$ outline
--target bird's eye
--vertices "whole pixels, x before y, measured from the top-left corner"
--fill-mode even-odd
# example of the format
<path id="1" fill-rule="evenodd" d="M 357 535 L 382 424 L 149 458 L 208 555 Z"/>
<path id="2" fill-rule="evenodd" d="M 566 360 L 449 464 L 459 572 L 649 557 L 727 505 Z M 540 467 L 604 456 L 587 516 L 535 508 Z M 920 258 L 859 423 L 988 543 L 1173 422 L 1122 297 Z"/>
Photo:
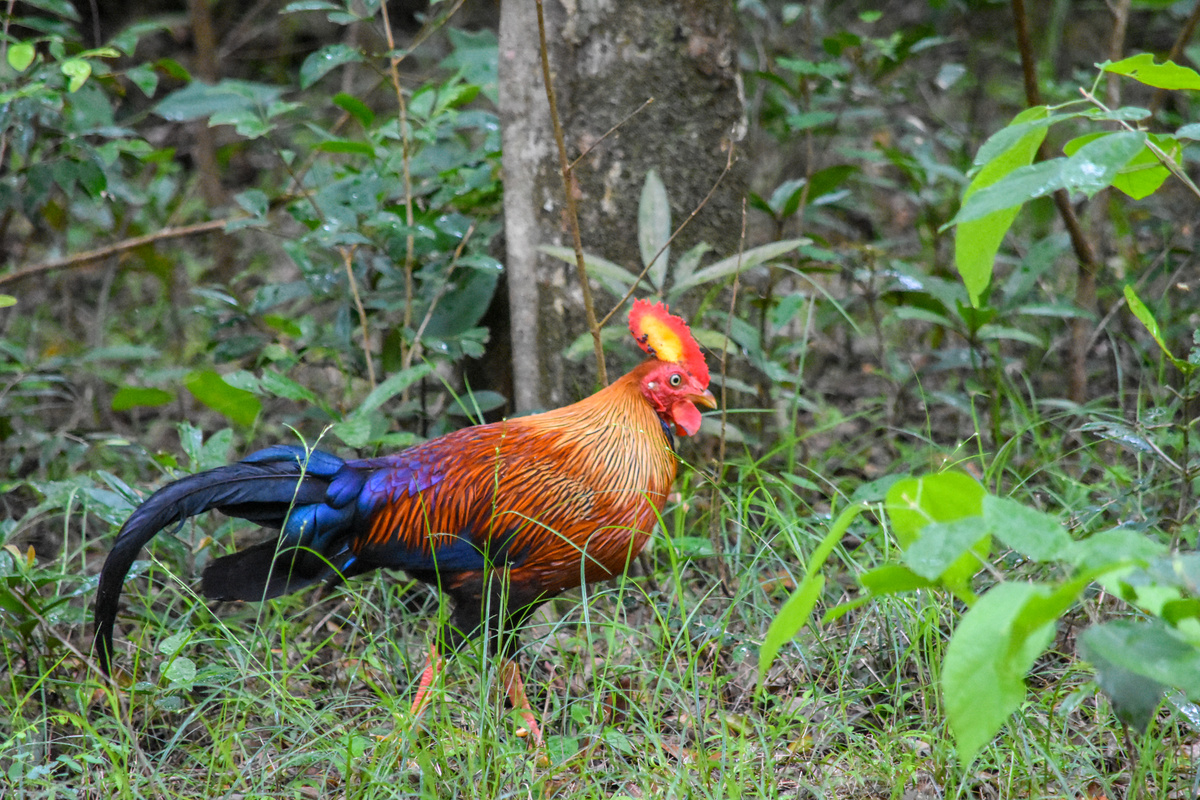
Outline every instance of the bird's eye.
<path id="1" fill-rule="evenodd" d="M 669 382 L 672 387 L 676 387 L 680 386 L 682 382 L 682 376 L 678 373 L 674 373 L 669 377 Z"/>

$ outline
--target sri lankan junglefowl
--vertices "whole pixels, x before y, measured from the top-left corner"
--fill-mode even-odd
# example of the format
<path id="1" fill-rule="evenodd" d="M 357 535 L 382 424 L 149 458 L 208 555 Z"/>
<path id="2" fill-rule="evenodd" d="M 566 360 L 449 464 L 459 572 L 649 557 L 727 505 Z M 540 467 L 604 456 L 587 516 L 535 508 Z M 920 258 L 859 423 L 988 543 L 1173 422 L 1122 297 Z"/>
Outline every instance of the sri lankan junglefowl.
<path id="1" fill-rule="evenodd" d="M 334 583 L 381 568 L 402 570 L 453 598 L 453 611 L 432 642 L 412 703 L 413 716 L 420 714 L 447 655 L 486 630 L 490 652 L 501 654 L 501 682 L 536 744 L 543 741 L 515 660 L 516 632 L 540 604 L 566 590 L 621 574 L 647 541 L 677 473 L 673 434 L 692 435 L 701 427 L 697 404 L 715 408 L 706 361 L 686 324 L 662 304 L 635 300 L 629 316 L 629 329 L 650 358 L 592 396 L 557 410 L 458 430 L 389 456 L 348 461 L 325 452 L 281 445 L 258 451 L 242 461 L 182 478 L 157 490 L 126 520 L 102 568 L 95 608 L 95 653 L 106 674 L 112 668 L 114 627 L 122 585 L 137 554 L 161 529 L 212 509 L 280 531 L 278 538 L 213 560 L 202 572 L 201 591 L 215 600 L 262 601 L 317 582 Z"/>

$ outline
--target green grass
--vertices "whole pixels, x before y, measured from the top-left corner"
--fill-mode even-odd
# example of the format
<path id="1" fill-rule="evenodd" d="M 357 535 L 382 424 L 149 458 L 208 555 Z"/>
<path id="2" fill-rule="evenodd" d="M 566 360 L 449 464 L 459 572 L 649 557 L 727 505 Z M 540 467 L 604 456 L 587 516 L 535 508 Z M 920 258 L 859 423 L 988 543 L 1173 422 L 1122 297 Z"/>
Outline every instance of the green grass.
<path id="1" fill-rule="evenodd" d="M 1196 791 L 1196 730 L 1168 705 L 1145 736 L 1124 731 L 1074 653 L 1073 635 L 1089 620 L 1125 610 L 1111 598 L 1095 593 L 1076 609 L 1031 673 L 1028 700 L 969 769 L 958 761 L 936 688 L 947 639 L 964 609 L 944 594 L 926 591 L 864 603 L 828 624 L 810 627 L 784 647 L 758 691 L 758 647 L 774 614 L 802 577 L 803 563 L 831 525 L 828 486 L 840 488 L 839 509 L 872 475 L 870 440 L 832 437 L 798 482 L 764 462 L 734 465 L 715 497 L 711 485 L 690 473 L 634 576 L 554 601 L 532 619 L 522 637 L 522 665 L 548 740 L 544 755 L 515 734 L 520 722 L 503 706 L 495 661 L 469 649 L 453 660 L 433 703 L 419 721 L 409 715 L 412 689 L 439 612 L 435 597 L 395 573 L 357 580 L 336 591 L 312 591 L 264 604 L 203 604 L 188 587 L 207 555 L 205 535 L 226 541 L 235 526 L 205 519 L 159 541 L 127 588 L 118 630 L 119 687 L 102 685 L 75 654 L 89 648 L 91 582 L 112 527 L 95 493 L 38 513 L 64 533 L 67 544 L 53 562 L 27 567 L 8 550 L 8 596 L 22 595 L 28 609 L 6 607 L 8 620 L 27 619 L 26 628 L 6 628 L 0 700 L 0 774 L 25 797 L 363 797 L 761 798 L 1052 797 L 1175 797 Z M 1051 458 L 1072 422 L 1063 417 L 1036 418 L 1026 405 L 1026 423 L 989 482 L 1026 487 L 1022 500 L 1069 512 L 1093 531 L 1110 518 L 1170 501 L 1170 474 L 1113 457 L 1107 442 L 1074 447 L 1069 460 Z M 818 613 L 859 595 L 856 576 L 896 556 L 875 516 L 858 518 L 825 570 L 828 582 Z M 893 437 L 894 474 L 923 469 L 938 456 L 915 435 Z M 709 533 L 713 524 L 720 533 L 730 586 L 719 581 Z M 1039 566 L 997 560 L 1006 577 L 1038 577 Z M 98 531 L 84 543 L 77 530 Z"/>

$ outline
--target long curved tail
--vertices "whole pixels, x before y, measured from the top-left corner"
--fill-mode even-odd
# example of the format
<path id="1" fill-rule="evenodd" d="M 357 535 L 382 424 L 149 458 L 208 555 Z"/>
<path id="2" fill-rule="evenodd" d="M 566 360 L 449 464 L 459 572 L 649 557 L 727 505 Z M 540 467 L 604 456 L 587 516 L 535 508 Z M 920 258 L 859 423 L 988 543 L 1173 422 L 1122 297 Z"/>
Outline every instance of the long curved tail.
<path id="1" fill-rule="evenodd" d="M 243 461 L 186 477 L 162 487 L 136 509 L 123 526 L 103 566 L 94 609 L 95 631 L 94 650 L 100 666 L 107 675 L 111 671 L 114 627 L 121 590 L 128 571 L 141 550 L 160 530 L 212 509 L 268 527 L 283 529 L 282 541 L 272 541 L 215 560 L 205 571 L 201 585 L 205 594 L 218 599 L 258 600 L 278 596 L 333 573 L 328 556 L 345 537 L 354 509 L 353 499 L 361 485 L 361 475 L 348 469 L 340 458 L 318 451 L 307 452 L 301 448 L 279 446 L 256 452 Z M 330 502 L 332 484 L 337 503 Z M 285 548 L 291 555 L 283 559 Z"/>

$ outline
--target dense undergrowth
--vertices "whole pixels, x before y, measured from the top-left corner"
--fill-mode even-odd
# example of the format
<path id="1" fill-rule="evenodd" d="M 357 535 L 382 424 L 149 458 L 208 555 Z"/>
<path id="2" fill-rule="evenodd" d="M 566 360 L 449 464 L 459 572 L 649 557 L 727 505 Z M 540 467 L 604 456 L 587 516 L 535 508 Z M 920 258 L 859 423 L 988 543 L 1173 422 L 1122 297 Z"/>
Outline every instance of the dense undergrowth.
<path id="1" fill-rule="evenodd" d="M 204 604 L 191 587 L 206 561 L 254 534 L 243 524 L 207 517 L 159 539 L 131 576 L 118 629 L 119 684 L 100 682 L 90 661 L 90 600 L 112 534 L 150 487 L 275 442 L 306 442 L 342 452 L 379 453 L 504 411 L 508 390 L 494 363 L 503 305 L 495 36 L 432 18 L 401 84 L 390 81 L 385 37 L 352 47 L 333 34 L 362 14 L 378 30 L 378 4 L 296 3 L 288 17 L 326 37 L 306 58 L 205 88 L 176 59 L 156 54 L 162 23 L 132 25 L 103 49 L 85 49 L 68 7 L 41 1 L 5 31 L 0 120 L 0 236 L 6 252 L 0 315 L 0 781 L 26 797 L 1196 797 L 1200 719 L 1195 692 L 1169 669 L 1147 679 L 1114 648 L 1080 657 L 1079 640 L 1101 623 L 1134 621 L 1195 650 L 1197 568 L 1161 555 L 1196 547 L 1196 491 L 1195 198 L 1177 178 L 1135 200 L 1111 190 L 1074 197 L 1101 258 L 1092 296 L 1081 295 L 1071 242 L 1046 196 L 1017 216 L 982 299 L 955 272 L 953 220 L 979 147 L 1024 108 L 1011 53 L 982 33 L 1012 24 L 1009 9 L 993 4 L 906 2 L 888 10 L 741 2 L 752 155 L 760 164 L 746 253 L 678 253 L 649 277 L 650 286 L 688 304 L 715 366 L 727 335 L 726 409 L 680 448 L 685 467 L 658 534 L 626 580 L 553 601 L 531 621 L 522 657 L 549 740 L 545 758 L 529 749 L 496 692 L 496 664 L 469 651 L 457 659 L 438 702 L 415 724 L 407 701 L 437 615 L 437 598 L 396 574 L 256 605 Z M 955 724 L 952 637 L 987 593 L 1001 586 L 1072 587 L 1066 601 L 1028 627 L 1046 638 L 1015 672 L 971 688 L 980 715 L 1004 721 L 967 759 Z M 888 493 L 905 478 L 960 472 L 1073 544 L 1032 556 L 1002 530 L 984 548 L 959 524 L 957 544 L 917 564 Z M 1108 29 L 1105 16 L 1046 17 L 1040 81 L 1048 106 L 1076 100 L 1080 86 L 1099 93 L 1094 51 L 1071 63 L 1052 43 Z M 1156 100 L 1150 88 L 1127 82 L 1122 106 L 1154 109 L 1133 121 L 1177 142 L 1166 154 L 1194 174 L 1192 86 Z M 215 210 L 178 142 L 206 120 L 217 134 L 216 163 L 242 177 Z M 1165 52 L 1190 5 L 1134 2 L 1129 51 Z M 813 586 L 811 622 L 759 674 L 772 620 Z M 1070 398 L 1070 342 L 1078 319 L 1087 322 L 1086 396 Z M 588 249 L 598 289 L 624 290 L 635 273 Z M 1069 136 L 1117 130 L 1116 121 L 1079 116 Z M 68 257 L 112 241 L 134 244 L 82 263 Z M 196 239 L 185 227 L 214 218 L 224 237 Z M 615 332 L 610 357 L 631 360 L 634 350 Z M 647 178 L 648 209 L 668 189 Z M 987 508 L 935 521 L 985 520 Z"/>

